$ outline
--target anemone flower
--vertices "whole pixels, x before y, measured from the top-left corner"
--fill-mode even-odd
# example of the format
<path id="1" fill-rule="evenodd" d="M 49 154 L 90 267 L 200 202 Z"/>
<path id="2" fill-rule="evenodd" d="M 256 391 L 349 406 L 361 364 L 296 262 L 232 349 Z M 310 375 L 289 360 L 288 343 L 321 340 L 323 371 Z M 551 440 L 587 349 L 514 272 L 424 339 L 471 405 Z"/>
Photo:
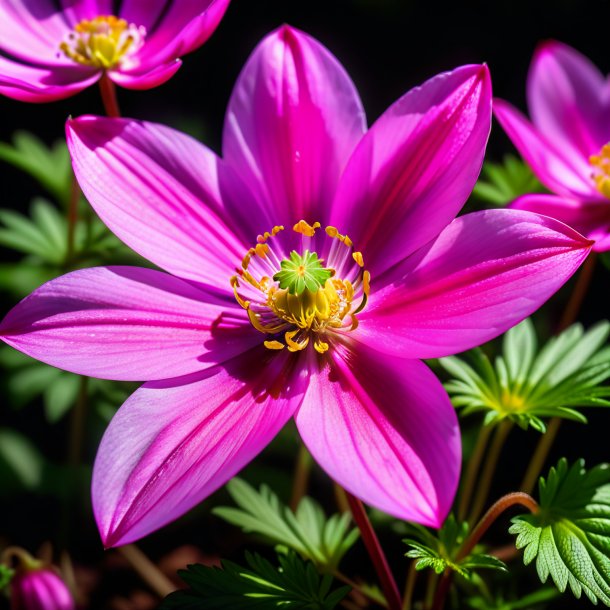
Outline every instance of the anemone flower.
<path id="1" fill-rule="evenodd" d="M 534 54 L 527 81 L 527 99 L 532 123 L 506 101 L 494 100 L 494 114 L 516 147 L 539 179 L 553 194 L 526 195 L 516 200 L 511 207 L 527 210 L 550 216 L 570 225 L 595 242 L 593 249 L 600 252 L 610 250 L 610 98 L 608 94 L 608 80 L 588 59 L 571 47 L 552 40 L 541 45 Z"/>
<path id="2" fill-rule="evenodd" d="M 116 84 L 129 89 L 148 89 L 164 83 L 177 71 L 181 64 L 179 57 L 196 49 L 206 41 L 220 22 L 230 0 L 122 0 L 115 13 L 116 3 L 107 0 L 0 0 L 0 93 L 12 98 L 29 102 L 47 102 L 68 97 L 95 83 L 104 75 Z"/>
<path id="3" fill-rule="evenodd" d="M 41 360 L 80 374 L 113 379 L 147 380 L 120 409 L 105 432 L 95 463 L 92 494 L 97 521 L 106 547 L 128 543 L 164 525 L 196 505 L 251 461 L 293 416 L 303 441 L 320 466 L 351 494 L 396 517 L 438 527 L 452 505 L 460 470 L 461 448 L 456 414 L 440 382 L 420 359 L 457 353 L 495 337 L 531 313 L 567 280 L 585 258 L 591 243 L 560 222 L 517 210 L 486 211 L 454 219 L 474 185 L 482 163 L 491 120 L 491 83 L 486 66 L 472 64 L 438 76 L 400 98 L 367 132 L 364 113 L 354 85 L 333 55 L 310 36 L 286 26 L 268 35 L 253 52 L 239 78 L 229 103 L 223 138 L 223 159 L 187 136 L 164 126 L 134 120 L 82 117 L 67 123 L 68 141 L 77 178 L 91 204 L 114 233 L 165 271 L 124 267 L 82 269 L 48 282 L 15 307 L 0 326 L 5 342 Z"/>

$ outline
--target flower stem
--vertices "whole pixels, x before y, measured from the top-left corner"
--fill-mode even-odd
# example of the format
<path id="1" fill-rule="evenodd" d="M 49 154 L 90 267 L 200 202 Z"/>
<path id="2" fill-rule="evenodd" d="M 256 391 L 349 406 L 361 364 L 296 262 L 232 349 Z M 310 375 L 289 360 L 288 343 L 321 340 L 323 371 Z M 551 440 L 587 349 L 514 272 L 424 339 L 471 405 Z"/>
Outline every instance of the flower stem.
<path id="1" fill-rule="evenodd" d="M 141 550 L 136 546 L 131 544 L 116 548 L 127 560 L 144 581 L 162 598 L 165 597 L 177 589 L 177 588 Z"/>
<path id="2" fill-rule="evenodd" d="M 464 521 L 468 509 L 479 469 L 493 426 L 489 425 L 485 425 L 480 428 L 471 457 L 468 462 L 464 477 L 464 482 L 460 493 L 457 517 L 459 521 Z"/>
<path id="3" fill-rule="evenodd" d="M 107 116 L 117 118 L 121 116 L 121 114 L 117 99 L 115 85 L 105 72 L 99 81 L 100 92 L 105 111 Z"/>
<path id="4" fill-rule="evenodd" d="M 80 198 L 80 188 L 76 179 L 76 177 L 73 172 L 69 201 L 68 199 L 67 220 L 66 253 L 66 258 L 65 262 L 66 266 L 70 265 L 73 259 L 75 250 L 75 233 L 78 220 L 78 210 Z"/>
<path id="5" fill-rule="evenodd" d="M 482 537 L 502 513 L 512 506 L 519 505 L 523 506 L 533 513 L 537 513 L 539 509 L 537 502 L 527 493 L 519 492 L 512 492 L 502 497 L 491 506 L 462 545 L 454 561 L 458 563 L 470 554 Z M 453 574 L 453 570 L 445 570 L 440 580 L 432 606 L 432 610 L 441 610 L 444 606 L 446 597 L 449 590 Z"/>
<path id="6" fill-rule="evenodd" d="M 577 317 L 583 302 L 591 281 L 597 258 L 596 252 L 591 252 L 582 266 L 580 273 L 575 286 L 561 318 L 558 329 L 558 333 L 563 331 L 575 321 Z"/>
<path id="7" fill-rule="evenodd" d="M 412 600 L 418 574 L 420 573 L 415 569 L 416 564 L 416 560 L 412 560 L 408 570 L 403 597 L 402 610 L 411 610 L 412 604 Z"/>
<path id="8" fill-rule="evenodd" d="M 292 492 L 289 506 L 293 512 L 296 510 L 302 498 L 306 495 L 308 487 L 312 463 L 312 458 L 302 441 L 300 444 L 294 471 Z"/>
<path id="9" fill-rule="evenodd" d="M 402 605 L 399 590 L 392 574 L 386 557 L 380 545 L 379 541 L 367 515 L 362 502 L 347 491 L 345 491 L 346 496 L 355 522 L 359 529 L 364 543 L 380 581 L 381 586 L 387 601 L 389 610 L 402 610 Z"/>
<path id="10" fill-rule="evenodd" d="M 500 423 L 495 432 L 480 479 L 476 494 L 474 499 L 468 520 L 469 523 L 474 523 L 479 517 L 483 509 L 488 496 L 492 481 L 503 445 L 513 425 L 511 421 L 505 420 Z"/>
<path id="11" fill-rule="evenodd" d="M 373 590 L 369 591 L 364 587 L 341 572 L 336 569 L 333 573 L 334 577 L 349 586 L 367 600 L 381 606 L 382 607 L 387 608 L 387 603 L 381 594 Z"/>
<path id="12" fill-rule="evenodd" d="M 545 433 L 540 439 L 528 466 L 526 473 L 520 485 L 520 489 L 526 493 L 531 493 L 534 487 L 550 451 L 550 449 L 558 433 L 561 423 L 561 418 L 555 417 L 550 420 Z"/>

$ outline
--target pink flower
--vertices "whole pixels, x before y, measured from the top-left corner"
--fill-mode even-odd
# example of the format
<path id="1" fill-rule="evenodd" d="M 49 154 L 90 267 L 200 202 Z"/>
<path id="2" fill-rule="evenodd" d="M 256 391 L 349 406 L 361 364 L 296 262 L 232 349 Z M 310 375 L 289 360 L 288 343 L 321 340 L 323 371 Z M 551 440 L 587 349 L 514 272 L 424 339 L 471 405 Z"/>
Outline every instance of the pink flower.
<path id="1" fill-rule="evenodd" d="M 527 81 L 527 94 L 531 123 L 519 112 L 504 100 L 494 100 L 494 113 L 514 144 L 540 180 L 554 195 L 526 195 L 516 200 L 511 207 L 535 212 L 553 217 L 573 227 L 597 243 L 592 248 L 597 251 L 610 251 L 610 100 L 608 79 L 585 57 L 569 46 L 553 41 L 540 46 L 533 58 Z"/>
<path id="2" fill-rule="evenodd" d="M 98 526 L 107 547 L 131 542 L 172 521 L 211 494 L 255 457 L 293 415 L 305 445 L 331 477 L 367 503 L 400 518 L 439 527 L 452 504 L 462 463 L 457 417 L 441 384 L 419 358 L 439 357 L 464 350 L 497 336 L 535 310 L 569 278 L 590 251 L 590 243 L 564 224 L 526 212 L 505 210 L 476 213 L 453 220 L 470 193 L 480 171 L 491 121 L 491 86 L 486 66 L 466 66 L 438 76 L 400 98 L 368 131 L 356 88 L 336 59 L 314 38 L 285 26 L 262 40 L 240 75 L 227 110 L 222 159 L 187 136 L 163 126 L 131 120 L 84 117 L 68 122 L 67 133 L 75 170 L 85 194 L 107 225 L 124 241 L 167 272 L 125 267 L 81 269 L 44 285 L 11 310 L 0 327 L 5 342 L 41 360 L 78 373 L 105 378 L 148 380 L 119 410 L 103 438 L 94 469 L 93 500 Z"/>
<path id="3" fill-rule="evenodd" d="M 15 576 L 11 583 L 11 610 L 74 610 L 75 606 L 73 599 L 66 585 L 56 573 L 50 568 L 42 568 L 36 570 L 26 571 Z"/>
<path id="4" fill-rule="evenodd" d="M 46 102 L 68 97 L 95 83 L 105 72 L 115 84 L 131 89 L 148 89 L 164 83 L 177 71 L 181 64 L 179 57 L 196 49 L 206 41 L 220 22 L 230 0 L 146 0 L 122 0 L 116 13 L 112 0 L 0 0 L 0 93 L 18 100 L 32 102 Z"/>

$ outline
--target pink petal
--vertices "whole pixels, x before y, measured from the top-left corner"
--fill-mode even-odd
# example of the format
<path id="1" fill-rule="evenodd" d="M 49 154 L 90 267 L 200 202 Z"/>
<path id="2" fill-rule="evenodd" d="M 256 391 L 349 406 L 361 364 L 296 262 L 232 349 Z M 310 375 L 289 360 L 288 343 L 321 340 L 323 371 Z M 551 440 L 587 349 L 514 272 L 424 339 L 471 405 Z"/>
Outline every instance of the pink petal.
<path id="1" fill-rule="evenodd" d="M 455 220 L 434 241 L 380 279 L 373 290 L 369 304 L 359 317 L 360 325 L 350 336 L 388 354 L 404 357 L 434 358 L 457 353 L 488 341 L 506 331 L 536 310 L 569 279 L 590 252 L 592 243 L 565 225 L 550 218 L 516 210 L 494 210 L 469 214 Z"/>
<path id="2" fill-rule="evenodd" d="M 456 415 L 442 384 L 421 361 L 390 358 L 367 348 L 355 350 L 337 344 L 334 348 L 335 361 L 327 359 L 321 362 L 319 371 L 311 377 L 309 389 L 296 416 L 296 421 L 303 440 L 315 459 L 329 475 L 347 490 L 367 503 L 396 517 L 439 528 L 450 509 L 458 483 L 461 461 L 460 435 Z"/>
<path id="3" fill-rule="evenodd" d="M 138 72 L 131 70 L 126 72 L 118 71 L 109 71 L 109 77 L 118 85 L 128 89 L 139 90 L 144 90 L 156 87 L 168 81 L 178 70 L 181 66 L 181 61 L 174 59 L 167 63 L 155 66 L 151 71 Z"/>
<path id="4" fill-rule="evenodd" d="M 99 529 L 106 547 L 122 545 L 142 537 L 181 516 L 226 482 L 257 455 L 273 438 L 298 407 L 307 382 L 306 374 L 291 374 L 294 363 L 294 354 L 275 354 L 261 347 L 225 364 L 185 378 L 163 382 L 148 383 L 131 396 L 112 420 L 101 442 L 94 468 L 92 488 L 93 504 Z"/>
<path id="5" fill-rule="evenodd" d="M 82 66 L 71 65 L 66 67 L 40 68 L 23 65 L 0 56 L 0 93 L 14 99 L 27 102 L 44 103 L 61 99 L 74 95 L 97 81 L 101 75 L 100 71 Z"/>
<path id="6" fill-rule="evenodd" d="M 347 233 L 359 249 L 366 253 L 366 265 L 374 275 L 393 265 L 433 238 L 454 218 L 470 194 L 480 171 L 490 127 L 491 113 L 491 86 L 487 66 L 466 66 L 435 77 L 405 95 L 389 108 L 368 132 L 354 153 L 343 176 L 334 202 L 331 223 L 343 233 Z"/>
<path id="7" fill-rule="evenodd" d="M 586 202 L 558 197 L 551 195 L 525 195 L 514 201 L 510 207 L 514 209 L 527 210 L 539 214 L 552 217 L 572 227 L 589 239 L 594 240 L 593 250 L 599 252 L 610 250 L 610 202 Z"/>
<path id="8" fill-rule="evenodd" d="M 219 24 L 231 0 L 184 0 L 180 2 L 162 3 L 165 7 L 158 13 L 158 2 L 152 2 L 151 6 L 130 0 L 124 2 L 121 11 L 122 16 L 129 21 L 146 27 L 149 31 L 145 43 L 137 57 L 144 68 L 151 69 L 156 65 L 173 60 L 196 49 L 207 41 Z M 157 13 L 158 17 L 151 23 L 151 16 Z"/>
<path id="9" fill-rule="evenodd" d="M 525 160 L 531 167 L 536 176 L 552 191 L 562 196 L 602 200 L 603 197 L 596 188 L 592 177 L 593 170 L 586 157 L 569 149 L 559 147 L 561 143 L 552 141 L 539 132 L 521 113 L 508 103 L 502 100 L 494 99 L 494 115 Z"/>
<path id="10" fill-rule="evenodd" d="M 261 342 L 261 335 L 251 327 L 236 304 L 218 298 L 208 292 L 161 272 L 133 267 L 97 267 L 73 272 L 44 284 L 10 311 L 0 325 L 0 335 L 6 343 L 43 362 L 83 375 L 121 380 L 147 380 L 174 377 L 201 370 L 235 356 Z"/>
<path id="11" fill-rule="evenodd" d="M 366 129 L 364 113 L 357 93 L 351 80 L 333 55 L 313 38 L 291 27 L 285 26 L 266 37 L 254 51 L 241 73 L 230 100 L 224 128 L 223 145 L 225 159 L 233 166 L 254 194 L 261 208 L 267 208 L 267 218 L 261 219 L 259 231 L 266 230 L 277 224 L 291 225 L 302 217 L 310 222 L 326 220 L 339 177 L 351 152 Z"/>
<path id="12" fill-rule="evenodd" d="M 534 56 L 528 77 L 527 88 L 529 110 L 533 122 L 537 129 L 560 149 L 570 149 L 586 158 L 599 152 L 602 146 L 610 141 L 610 90 L 605 78 L 590 60 L 569 46 L 553 41 L 540 46 Z"/>
<path id="13" fill-rule="evenodd" d="M 84 193 L 101 218 L 116 235 L 135 250 L 159 266 L 180 277 L 203 282 L 219 290 L 230 290 L 230 277 L 248 249 L 235 235 L 235 230 L 223 207 L 219 183 L 219 160 L 210 150 L 184 134 L 163 126 L 134 120 L 82 117 L 67 123 L 67 137 L 75 172 Z"/>

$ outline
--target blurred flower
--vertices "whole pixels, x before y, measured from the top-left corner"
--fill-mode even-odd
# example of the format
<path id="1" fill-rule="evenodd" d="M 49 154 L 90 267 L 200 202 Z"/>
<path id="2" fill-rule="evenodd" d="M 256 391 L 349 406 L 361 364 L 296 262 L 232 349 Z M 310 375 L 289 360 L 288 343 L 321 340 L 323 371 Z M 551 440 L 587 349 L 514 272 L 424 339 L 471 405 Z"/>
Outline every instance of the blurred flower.
<path id="1" fill-rule="evenodd" d="M 455 412 L 440 382 L 418 358 L 439 357 L 462 351 L 498 335 L 536 309 L 569 278 L 589 252 L 590 243 L 561 223 L 519 210 L 484 211 L 453 220 L 470 193 L 481 168 L 491 120 L 491 84 L 486 66 L 465 66 L 436 77 L 397 100 L 368 131 L 360 99 L 348 75 L 328 50 L 304 33 L 286 26 L 266 37 L 251 56 L 237 81 L 226 116 L 223 159 L 189 137 L 163 126 L 131 120 L 84 117 L 67 123 L 68 139 L 76 174 L 87 198 L 114 233 L 168 273 L 130 267 L 79 269 L 42 286 L 8 314 L 0 327 L 1 336 L 9 344 L 45 362 L 89 376 L 149 381 L 120 408 L 102 440 L 94 470 L 93 499 L 98 526 L 107 547 L 134 541 L 178 517 L 216 490 L 254 458 L 293 415 L 307 449 L 332 478 L 364 501 L 399 518 L 439 527 L 453 502 L 461 465 L 460 436 Z"/>
<path id="2" fill-rule="evenodd" d="M 148 89 L 164 83 L 177 71 L 181 64 L 179 57 L 196 49 L 207 40 L 219 23 L 230 0 L 150 0 L 146 2 L 122 0 L 115 14 L 111 0 L 38 0 L 34 2 L 25 0 L 0 0 L 0 93 L 18 100 L 32 102 L 46 102 L 68 97 L 95 83 L 105 74 L 116 84 L 131 89 Z"/>
<path id="3" fill-rule="evenodd" d="M 527 81 L 527 94 L 531 123 L 515 108 L 503 100 L 494 100 L 494 112 L 501 125 L 542 183 L 554 194 L 525 195 L 514 202 L 511 207 L 535 212 L 553 217 L 568 224 L 596 242 L 592 248 L 597 251 L 610 251 L 610 99 L 608 95 L 608 80 L 588 59 L 567 45 L 552 41 L 540 46 L 533 58 Z"/>
<path id="4" fill-rule="evenodd" d="M 15 561 L 15 573 L 10 584 L 10 596 L 11 610 L 74 610 L 75 604 L 72 595 L 54 567 L 34 558 L 21 548 L 9 547 L 3 554 L 3 560 L 7 561 L 10 559 Z"/>

